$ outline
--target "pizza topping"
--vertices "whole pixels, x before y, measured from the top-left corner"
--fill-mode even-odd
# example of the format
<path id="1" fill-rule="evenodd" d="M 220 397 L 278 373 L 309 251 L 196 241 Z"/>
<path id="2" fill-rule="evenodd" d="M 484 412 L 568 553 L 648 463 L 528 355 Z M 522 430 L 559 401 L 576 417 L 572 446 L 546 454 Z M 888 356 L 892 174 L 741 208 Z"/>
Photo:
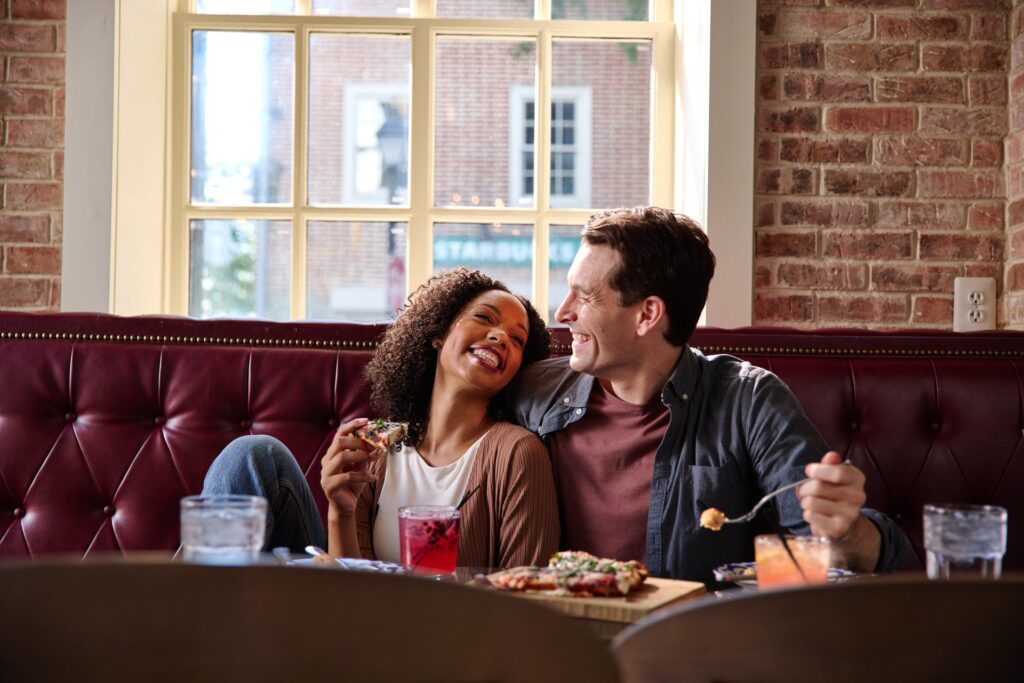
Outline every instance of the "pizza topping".
<path id="1" fill-rule="evenodd" d="M 716 508 L 708 508 L 701 513 L 700 518 L 700 526 L 713 531 L 719 531 L 727 520 L 726 515 Z"/>
<path id="2" fill-rule="evenodd" d="M 487 577 L 491 584 L 502 590 L 529 592 L 540 592 L 551 595 L 583 597 L 598 596 L 624 596 L 641 585 L 649 574 L 642 563 L 634 560 L 626 562 L 596 557 L 588 553 L 576 551 L 554 553 L 547 567 L 519 567 L 502 571 Z"/>
<path id="3" fill-rule="evenodd" d="M 407 423 L 391 422 L 381 419 L 377 419 L 370 422 L 365 426 L 356 430 L 355 435 L 376 449 L 388 451 L 404 439 L 407 434 Z"/>

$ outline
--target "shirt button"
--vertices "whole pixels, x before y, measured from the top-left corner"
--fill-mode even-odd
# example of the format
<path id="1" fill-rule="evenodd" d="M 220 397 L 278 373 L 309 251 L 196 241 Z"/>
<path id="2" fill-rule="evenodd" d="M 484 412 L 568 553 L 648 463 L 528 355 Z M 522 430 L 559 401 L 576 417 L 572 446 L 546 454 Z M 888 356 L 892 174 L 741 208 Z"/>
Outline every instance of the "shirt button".
<path id="1" fill-rule="evenodd" d="M 682 395 L 682 400 L 686 401 L 687 399 L 688 401 L 688 394 L 684 393 Z"/>
<path id="2" fill-rule="evenodd" d="M 570 403 L 570 399 L 569 397 L 565 397 L 564 399 L 563 397 L 563 403 L 566 404 Z"/>
<path id="3" fill-rule="evenodd" d="M 576 409 L 575 410 L 575 414 L 580 415 L 583 413 L 583 409 L 582 408 L 578 408 Z"/>

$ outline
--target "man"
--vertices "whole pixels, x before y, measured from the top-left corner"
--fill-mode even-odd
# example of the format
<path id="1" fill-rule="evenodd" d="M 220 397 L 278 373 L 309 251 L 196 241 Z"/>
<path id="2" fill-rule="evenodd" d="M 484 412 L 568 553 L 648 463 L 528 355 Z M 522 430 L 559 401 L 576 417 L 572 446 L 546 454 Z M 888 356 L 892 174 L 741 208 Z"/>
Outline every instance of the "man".
<path id="1" fill-rule="evenodd" d="M 776 500 L 780 524 L 795 533 L 811 533 L 832 539 L 834 555 L 848 567 L 865 572 L 897 567 L 910 545 L 892 521 L 879 512 L 860 508 L 865 500 L 863 473 L 829 450 L 788 389 L 774 374 L 729 356 L 705 356 L 687 345 L 706 300 L 715 262 L 704 231 L 690 219 L 657 207 L 606 211 L 592 216 L 583 229 L 581 246 L 568 273 L 569 292 L 555 316 L 572 331 L 572 355 L 536 363 L 524 372 L 514 393 L 515 420 L 539 434 L 551 452 L 562 522 L 562 547 L 620 559 L 643 559 L 654 575 L 711 582 L 714 566 L 752 557 L 753 535 L 768 530 L 757 524 L 728 525 L 716 533 L 699 527 L 700 512 L 713 506 L 734 517 L 748 511 L 763 494 L 806 476 L 812 480 Z"/>

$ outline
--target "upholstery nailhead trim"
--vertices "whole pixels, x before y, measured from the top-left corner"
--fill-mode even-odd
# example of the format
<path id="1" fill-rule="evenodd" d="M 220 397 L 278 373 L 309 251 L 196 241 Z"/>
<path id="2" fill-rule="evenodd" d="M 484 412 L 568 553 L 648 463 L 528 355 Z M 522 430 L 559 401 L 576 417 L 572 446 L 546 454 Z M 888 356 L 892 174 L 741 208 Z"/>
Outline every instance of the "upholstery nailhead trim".
<path id="1" fill-rule="evenodd" d="M 47 332 L 0 332 L 0 340 L 57 340 L 141 343 L 191 345 L 236 346 L 264 346 L 271 347 L 290 346 L 304 348 L 350 349 L 372 349 L 378 345 L 375 341 L 281 339 L 251 338 L 193 337 L 154 335 L 138 335 Z"/>
<path id="2" fill-rule="evenodd" d="M 1024 351 L 998 350 L 929 349 L 878 349 L 846 348 L 840 349 L 824 348 L 731 346 L 719 345 L 704 345 L 696 344 L 696 348 L 707 354 L 748 354 L 818 356 L 828 355 L 851 356 L 902 356 L 925 357 L 965 357 L 969 358 L 986 357 L 1024 358 Z"/>

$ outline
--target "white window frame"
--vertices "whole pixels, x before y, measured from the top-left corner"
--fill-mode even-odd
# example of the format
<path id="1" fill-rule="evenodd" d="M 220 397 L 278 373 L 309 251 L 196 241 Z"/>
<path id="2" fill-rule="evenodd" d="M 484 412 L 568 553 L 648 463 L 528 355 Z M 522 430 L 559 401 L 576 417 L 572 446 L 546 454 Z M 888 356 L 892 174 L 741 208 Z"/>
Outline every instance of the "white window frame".
<path id="1" fill-rule="evenodd" d="M 591 197 L 592 92 L 589 86 L 551 86 L 551 101 L 572 101 L 575 106 L 575 139 L 573 151 L 576 155 L 574 171 L 574 193 L 570 195 L 550 194 L 549 203 L 552 208 L 590 207 Z M 525 144 L 525 125 L 524 104 L 528 101 L 534 101 L 536 118 L 536 102 L 535 89 L 529 85 L 512 86 L 510 93 L 510 148 L 509 195 L 512 206 L 533 206 L 536 194 L 536 153 L 534 173 L 534 194 L 527 195 L 521 190 L 524 170 L 522 161 Z M 533 146 L 535 151 L 539 129 L 535 119 L 534 124 L 535 140 Z"/>
<path id="2" fill-rule="evenodd" d="M 68 40 L 69 81 L 81 79 L 100 87 L 68 87 L 67 175 L 65 179 L 65 232 L 110 248 L 111 270 L 98 269 L 85 251 L 64 249 L 62 275 L 65 310 L 106 311 L 126 315 L 179 312 L 169 283 L 173 249 L 170 200 L 173 90 L 171 39 L 175 13 L 183 0 L 148 0 L 144 2 L 89 0 L 69 13 Z M 675 22 L 675 54 L 669 58 L 673 72 L 675 111 L 668 136 L 659 136 L 655 149 L 675 154 L 672 171 L 651 180 L 666 191 L 652 191 L 652 200 L 704 220 L 719 262 L 707 309 L 707 324 L 728 326 L 750 324 L 752 312 L 754 111 L 756 51 L 756 3 L 703 0 L 655 0 L 653 17 Z M 92 219 L 104 199 L 82 191 L 96 167 L 71 164 L 70 158 L 87 148 L 85 126 L 73 126 L 76 114 L 93 109 L 84 99 L 110 86 L 114 93 L 108 121 L 114 132 L 109 200 L 112 217 L 109 227 Z M 114 14 L 114 74 L 101 59 L 82 54 L 75 46 L 96 38 L 89 21 L 71 21 L 85 12 L 91 20 Z M 538 248 L 534 263 L 546 263 L 546 249 Z M 85 292 L 109 291 L 109 296 L 72 297 Z M 409 249 L 429 249 L 429 241 L 417 240 Z M 565 218 L 554 215 L 538 229 Z M 415 0 L 417 8 L 430 0 Z"/>

